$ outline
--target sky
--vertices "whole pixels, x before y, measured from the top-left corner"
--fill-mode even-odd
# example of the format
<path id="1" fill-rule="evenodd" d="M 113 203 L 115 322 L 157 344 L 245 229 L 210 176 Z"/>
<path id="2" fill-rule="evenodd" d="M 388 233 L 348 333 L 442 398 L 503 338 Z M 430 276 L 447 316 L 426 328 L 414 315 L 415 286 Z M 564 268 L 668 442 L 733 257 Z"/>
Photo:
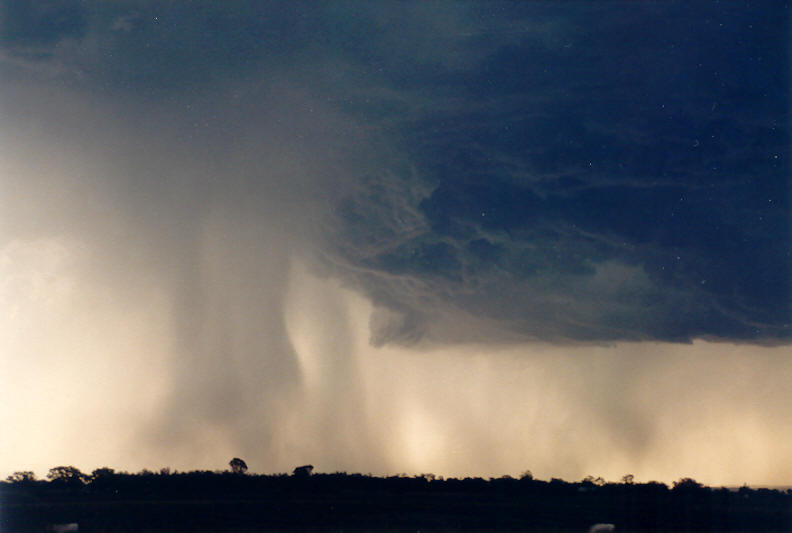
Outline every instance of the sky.
<path id="1" fill-rule="evenodd" d="M 688 476 L 711 485 L 789 485 L 792 481 L 792 220 L 790 213 L 789 3 L 783 2 L 278 2 L 2 0 L 0 9 L 0 475 L 67 464 L 84 469 L 224 469 L 232 457 L 243 457 L 253 472 L 286 472 L 309 462 L 319 471 L 490 477 L 522 474 L 578 480 L 588 475 L 669 482 Z"/>

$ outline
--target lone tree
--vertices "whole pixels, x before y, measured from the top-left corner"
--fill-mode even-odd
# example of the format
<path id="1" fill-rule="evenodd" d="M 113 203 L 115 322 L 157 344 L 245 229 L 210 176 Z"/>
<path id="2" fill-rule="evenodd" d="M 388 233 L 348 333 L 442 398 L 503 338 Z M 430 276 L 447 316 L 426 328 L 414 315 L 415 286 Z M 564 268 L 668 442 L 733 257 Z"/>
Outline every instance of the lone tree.
<path id="1" fill-rule="evenodd" d="M 297 467 L 293 470 L 293 476 L 300 478 L 306 478 L 310 476 L 314 467 L 310 465 L 305 465 Z"/>
<path id="2" fill-rule="evenodd" d="M 245 474 L 248 468 L 244 460 L 234 457 L 229 463 L 230 468 L 234 474 Z"/>

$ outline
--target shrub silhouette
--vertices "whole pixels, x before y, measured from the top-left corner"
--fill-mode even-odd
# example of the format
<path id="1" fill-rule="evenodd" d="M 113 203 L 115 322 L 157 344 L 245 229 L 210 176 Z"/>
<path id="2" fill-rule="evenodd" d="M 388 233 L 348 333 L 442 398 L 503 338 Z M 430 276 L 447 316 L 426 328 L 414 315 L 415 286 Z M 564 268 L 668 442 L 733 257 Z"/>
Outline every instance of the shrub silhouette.
<path id="1" fill-rule="evenodd" d="M 310 476 L 314 467 L 310 465 L 305 465 L 297 467 L 293 470 L 293 476 L 300 478 L 306 478 Z"/>
<path id="2" fill-rule="evenodd" d="M 244 460 L 236 457 L 229 462 L 229 466 L 230 466 L 233 473 L 238 474 L 242 474 L 247 473 L 248 467 Z"/>

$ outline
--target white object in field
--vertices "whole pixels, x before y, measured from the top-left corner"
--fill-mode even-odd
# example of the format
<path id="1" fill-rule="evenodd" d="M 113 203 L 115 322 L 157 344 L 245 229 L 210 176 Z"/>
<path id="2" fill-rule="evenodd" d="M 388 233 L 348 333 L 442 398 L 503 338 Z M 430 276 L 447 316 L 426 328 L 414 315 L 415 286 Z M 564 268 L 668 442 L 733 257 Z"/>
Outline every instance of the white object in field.
<path id="1" fill-rule="evenodd" d="M 69 533 L 78 532 L 79 528 L 78 523 L 66 523 L 64 524 L 56 524 L 50 525 L 47 529 L 55 533 Z"/>
<path id="2" fill-rule="evenodd" d="M 611 523 L 596 523 L 589 527 L 589 533 L 613 533 L 615 530 L 615 525 Z"/>

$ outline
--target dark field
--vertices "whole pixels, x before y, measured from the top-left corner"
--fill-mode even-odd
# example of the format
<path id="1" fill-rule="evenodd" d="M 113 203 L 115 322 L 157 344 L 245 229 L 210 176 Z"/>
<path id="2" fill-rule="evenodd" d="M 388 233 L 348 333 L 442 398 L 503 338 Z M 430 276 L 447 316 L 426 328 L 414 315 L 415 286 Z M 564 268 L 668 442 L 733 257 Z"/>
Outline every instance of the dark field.
<path id="1" fill-rule="evenodd" d="M 184 531 L 217 532 L 290 531 L 470 531 L 524 531 L 547 532 L 584 531 L 593 523 L 614 523 L 618 532 L 678 531 L 763 532 L 792 530 L 792 491 L 742 488 L 738 490 L 705 487 L 690 479 L 681 480 L 670 487 L 660 483 L 605 483 L 599 480 L 571 483 L 556 479 L 547 482 L 530 478 L 464 479 L 434 479 L 430 476 L 385 478 L 342 473 L 295 476 L 267 476 L 213 472 L 120 474 L 107 470 L 91 476 L 40 481 L 30 479 L 0 484 L 3 502 L 0 529 L 4 533 L 43 532 L 48 524 L 78 523 L 81 532 L 169 532 Z"/>

